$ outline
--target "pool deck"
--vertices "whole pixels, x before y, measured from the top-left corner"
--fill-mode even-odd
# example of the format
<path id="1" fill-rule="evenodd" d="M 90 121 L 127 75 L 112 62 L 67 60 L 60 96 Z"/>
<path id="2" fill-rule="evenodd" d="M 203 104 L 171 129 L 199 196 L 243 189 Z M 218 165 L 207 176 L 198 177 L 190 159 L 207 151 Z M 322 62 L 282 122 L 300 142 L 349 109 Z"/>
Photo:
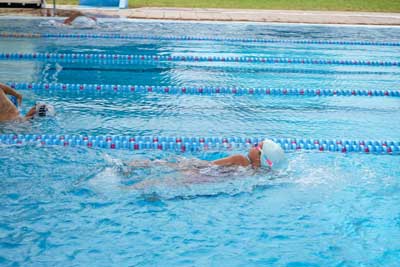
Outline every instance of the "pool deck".
<path id="1" fill-rule="evenodd" d="M 362 12 L 315 11 L 299 11 L 277 10 L 224 9 L 192 8 L 165 8 L 149 7 L 129 9 L 101 8 L 97 8 L 68 5 L 57 5 L 57 15 L 62 16 L 67 16 L 76 9 L 84 13 L 102 17 L 116 17 L 138 19 L 153 19 L 176 20 L 209 21 L 234 21 L 257 22 L 303 23 L 320 24 L 343 24 L 376 25 L 400 25 L 400 13 Z M 51 15 L 51 8 L 49 5 L 47 9 L 11 8 L 0 8 L 0 15 L 23 15 L 46 16 Z"/>

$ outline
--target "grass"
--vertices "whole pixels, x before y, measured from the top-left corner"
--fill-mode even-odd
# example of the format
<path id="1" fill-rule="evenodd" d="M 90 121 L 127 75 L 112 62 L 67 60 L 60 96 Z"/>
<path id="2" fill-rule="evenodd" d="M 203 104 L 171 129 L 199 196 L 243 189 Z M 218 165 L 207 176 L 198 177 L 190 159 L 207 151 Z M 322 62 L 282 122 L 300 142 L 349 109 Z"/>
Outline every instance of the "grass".
<path id="1" fill-rule="evenodd" d="M 194 0 L 129 0 L 129 8 L 146 7 L 182 7 L 205 8 L 221 8 L 244 9 L 259 9 L 292 10 L 311 10 L 334 11 L 362 11 L 385 12 L 400 12 L 400 0 Z M 57 4 L 78 4 L 79 0 L 58 0 Z"/>

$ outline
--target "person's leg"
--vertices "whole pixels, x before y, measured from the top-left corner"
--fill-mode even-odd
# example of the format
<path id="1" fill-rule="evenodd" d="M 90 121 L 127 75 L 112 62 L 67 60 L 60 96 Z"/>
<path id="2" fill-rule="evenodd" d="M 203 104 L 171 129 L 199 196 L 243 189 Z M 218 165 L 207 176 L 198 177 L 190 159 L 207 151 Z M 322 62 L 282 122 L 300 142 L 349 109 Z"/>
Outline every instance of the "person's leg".
<path id="1" fill-rule="evenodd" d="M 4 92 L 3 89 L 0 88 L 0 121 L 4 121 L 11 120 L 18 118 L 19 114 L 19 112 L 17 108 L 11 101 Z"/>

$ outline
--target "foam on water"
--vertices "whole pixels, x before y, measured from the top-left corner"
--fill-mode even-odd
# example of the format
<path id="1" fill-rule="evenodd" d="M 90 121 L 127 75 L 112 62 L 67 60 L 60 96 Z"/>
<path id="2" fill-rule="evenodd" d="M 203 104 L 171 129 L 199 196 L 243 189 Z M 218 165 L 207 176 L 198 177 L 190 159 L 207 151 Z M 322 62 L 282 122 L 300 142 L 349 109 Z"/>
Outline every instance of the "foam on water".
<path id="1" fill-rule="evenodd" d="M 111 264 L 108 258 L 115 253 L 126 253 L 130 250 L 130 256 L 118 260 L 119 264 L 158 263 L 164 261 L 179 265 L 184 257 L 197 264 L 202 262 L 218 264 L 222 255 L 231 254 L 238 250 L 247 252 L 243 258 L 230 258 L 229 263 L 246 264 L 253 258 L 259 261 L 268 257 L 281 265 L 297 262 L 313 263 L 320 266 L 340 264 L 343 260 L 341 255 L 346 252 L 346 264 L 356 264 L 384 262 L 386 266 L 395 262 L 395 243 L 386 241 L 399 234 L 396 224 L 399 182 L 400 169 L 391 156 L 356 155 L 335 155 L 323 153 L 289 153 L 289 168 L 283 173 L 258 173 L 254 175 L 239 171 L 236 178 L 198 184 L 182 183 L 176 172 L 164 167 L 137 170 L 129 176 L 124 175 L 123 163 L 133 160 L 158 160 L 170 157 L 174 161 L 174 154 L 164 154 L 160 152 L 136 153 L 125 151 L 115 151 L 106 156 L 102 151 L 90 149 L 39 148 L 27 147 L 1 147 L 0 160 L 3 170 L 1 203 L 3 223 L 2 250 L 3 261 L 10 264 L 14 261 L 28 264 L 44 260 L 51 255 L 59 255 L 61 262 L 74 262 L 87 263 L 83 256 L 90 257 L 93 249 L 98 251 L 95 262 L 99 264 Z M 221 240 L 226 243 L 223 252 L 198 251 L 194 259 L 189 245 L 216 244 Z M 146 190 L 132 190 L 127 188 L 138 180 L 145 181 L 155 179 L 159 184 Z M 164 253 L 171 245 L 174 238 L 182 241 L 181 250 L 174 250 L 172 259 Z M 225 155 L 216 153 L 185 155 L 190 159 L 214 159 Z M 27 259 L 21 258 L 32 246 L 42 253 Z M 376 245 L 386 247 L 385 252 L 365 254 L 365 248 L 373 249 Z M 159 253 L 146 253 L 144 259 L 138 255 L 158 243 Z M 119 247 L 103 241 L 114 239 L 118 235 Z M 68 257 L 61 256 L 62 247 L 69 248 Z M 278 247 L 285 246 L 285 253 L 278 253 Z M 299 249 L 302 254 L 291 254 Z M 247 245 L 239 245 L 246 239 Z M 140 246 L 135 240 L 140 239 Z M 33 237 L 34 241 L 28 242 Z"/>

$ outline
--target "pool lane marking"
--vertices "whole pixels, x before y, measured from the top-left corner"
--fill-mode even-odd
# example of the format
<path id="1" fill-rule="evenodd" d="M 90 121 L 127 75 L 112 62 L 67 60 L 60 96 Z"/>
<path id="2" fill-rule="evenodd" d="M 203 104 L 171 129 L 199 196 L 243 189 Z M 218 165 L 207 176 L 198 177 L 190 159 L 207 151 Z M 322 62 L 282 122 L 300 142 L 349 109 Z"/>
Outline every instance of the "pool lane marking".
<path id="1" fill-rule="evenodd" d="M 271 68 L 250 68 L 234 66 L 220 66 L 222 67 L 214 66 L 203 66 L 189 65 L 182 66 L 176 65 L 173 70 L 182 70 L 199 71 L 204 72 L 205 69 L 208 72 L 232 72 L 241 73 L 245 72 L 248 73 L 249 71 L 256 74 L 263 73 L 284 73 L 282 74 L 291 73 L 295 74 L 338 75 L 396 75 L 400 73 L 394 71 L 362 71 L 354 70 L 350 71 L 334 70 L 309 69 L 293 68 L 279 68 L 275 67 Z M 159 66 L 151 67 L 145 67 L 133 66 L 133 68 L 126 68 L 125 66 L 108 68 L 104 68 L 97 66 L 78 66 L 62 66 L 62 71 L 92 71 L 115 72 L 149 73 L 154 73 L 168 71 L 172 69 L 167 66 L 163 67 Z M 50 65 L 46 66 L 46 70 L 59 70 L 58 66 Z"/>
<path id="2" fill-rule="evenodd" d="M 400 97 L 400 90 L 379 90 L 357 89 L 321 89 L 317 88 L 313 89 L 299 89 L 259 87 L 246 87 L 224 86 L 198 86 L 146 85 L 131 85 L 109 84 L 74 84 L 52 83 L 26 83 L 12 82 L 7 84 L 11 87 L 18 90 L 30 90 L 46 92 L 79 93 L 102 93 L 121 94 L 144 93 L 176 94 L 207 95 L 217 95 L 221 94 L 240 95 L 292 96 L 375 96 Z"/>
<path id="3" fill-rule="evenodd" d="M 184 152 L 189 151 L 195 152 L 200 151 L 222 151 L 238 149 L 248 149 L 257 143 L 265 139 L 265 137 L 193 137 L 177 136 L 173 137 L 163 136 L 127 136 L 105 135 L 92 136 L 78 135 L 26 134 L 0 134 L 0 143 L 7 145 L 26 145 L 31 144 L 43 146 L 82 147 L 110 149 L 135 150 L 158 150 Z M 285 151 L 310 151 L 351 153 L 349 152 L 382 155 L 388 154 L 393 155 L 400 155 L 400 141 L 374 140 L 348 140 L 336 139 L 332 140 L 322 139 L 304 139 L 282 138 L 270 138 L 275 142 L 279 144 Z"/>
<path id="4" fill-rule="evenodd" d="M 279 64 L 290 64 L 313 65 L 343 65 L 366 66 L 395 67 L 400 67 L 400 61 L 381 61 L 369 60 L 319 59 L 297 58 L 269 57 L 241 57 L 205 56 L 181 56 L 159 55 L 122 54 L 103 54 L 81 53 L 0 53 L 0 60 L 36 60 L 48 62 L 86 63 L 87 64 L 136 64 L 139 62 L 149 62 L 153 63 L 164 62 L 212 62 L 235 63 Z"/>
<path id="5" fill-rule="evenodd" d="M 298 40 L 286 39 L 267 39 L 245 38 L 233 38 L 189 36 L 171 36 L 143 35 L 132 35 L 110 34 L 76 34 L 54 33 L 29 33 L 7 32 L 0 32 L 0 38 L 58 38 L 81 39 L 105 39 L 128 40 L 141 40 L 174 41 L 208 41 L 228 43 L 244 43 L 267 44 L 305 44 L 328 45 L 362 46 L 389 46 L 396 47 L 400 46 L 400 42 L 386 42 L 364 41 L 353 41 L 331 40 L 318 40 L 302 39 Z"/>

